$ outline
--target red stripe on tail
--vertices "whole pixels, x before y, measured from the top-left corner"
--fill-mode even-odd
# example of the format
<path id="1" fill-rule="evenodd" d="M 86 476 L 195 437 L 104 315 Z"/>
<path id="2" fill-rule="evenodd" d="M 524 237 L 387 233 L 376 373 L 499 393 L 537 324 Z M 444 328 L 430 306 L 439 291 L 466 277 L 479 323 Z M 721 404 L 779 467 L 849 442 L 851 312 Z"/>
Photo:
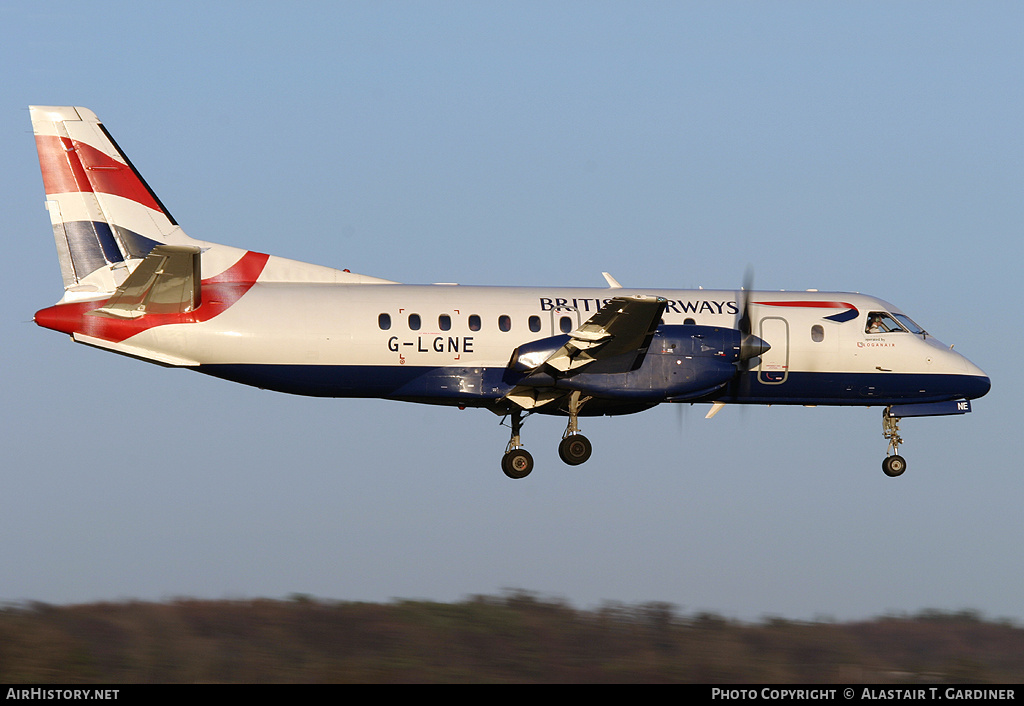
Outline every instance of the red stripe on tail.
<path id="1" fill-rule="evenodd" d="M 156 211 L 164 211 L 135 172 L 126 164 L 115 159 L 85 143 L 57 136 L 37 135 L 36 140 L 45 191 L 49 194 L 84 192 L 95 192 L 114 195 L 129 199 Z"/>

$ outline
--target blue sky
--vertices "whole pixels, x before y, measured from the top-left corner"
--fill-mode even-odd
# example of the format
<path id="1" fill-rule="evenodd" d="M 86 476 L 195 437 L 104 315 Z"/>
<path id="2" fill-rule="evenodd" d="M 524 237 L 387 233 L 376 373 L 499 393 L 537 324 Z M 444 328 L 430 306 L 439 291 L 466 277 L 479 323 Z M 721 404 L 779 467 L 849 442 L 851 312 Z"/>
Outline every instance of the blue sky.
<path id="1" fill-rule="evenodd" d="M 685 611 L 712 610 L 731 617 L 858 618 L 892 612 L 968 608 L 1022 622 L 1020 399 L 1024 391 L 1013 357 L 1023 346 L 1017 296 L 1024 218 L 1024 11 L 1018 3 L 835 2 L 616 3 L 304 2 L 255 9 L 250 3 L 47 3 L 11 2 L 0 8 L 0 55 L 5 75 L 0 114 L 7 252 L 0 265 L 8 307 L 0 323 L 5 492 L 0 497 L 0 601 L 276 597 L 299 593 L 344 600 L 432 599 L 446 601 L 518 587 L 592 608 L 606 601 L 668 601 Z M 583 422 L 596 454 L 584 467 L 567 468 L 555 454 L 563 421 L 531 417 L 523 430 L 539 467 L 526 481 L 508 481 L 498 467 L 509 434 L 492 414 L 377 401 L 305 399 L 265 392 L 95 351 L 30 324 L 33 312 L 58 300 L 61 286 L 26 107 L 30 104 L 81 104 L 95 110 L 189 235 L 405 282 L 603 286 L 605 269 L 626 286 L 733 288 L 751 265 L 759 288 L 863 291 L 891 301 L 991 374 L 994 387 L 969 416 L 904 421 L 906 475 L 890 480 L 879 469 L 885 449 L 878 409 L 730 408 L 705 421 L 706 405 Z"/>

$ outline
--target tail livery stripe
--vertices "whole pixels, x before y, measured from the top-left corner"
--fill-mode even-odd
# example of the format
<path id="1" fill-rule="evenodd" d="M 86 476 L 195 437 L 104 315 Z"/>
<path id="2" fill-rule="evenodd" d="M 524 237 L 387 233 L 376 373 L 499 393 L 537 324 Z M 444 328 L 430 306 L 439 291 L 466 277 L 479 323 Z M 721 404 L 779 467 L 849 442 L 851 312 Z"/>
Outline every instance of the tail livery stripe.
<path id="1" fill-rule="evenodd" d="M 237 274 L 224 272 L 240 261 L 246 251 L 226 245 L 191 239 L 180 227 L 95 114 L 87 108 L 71 106 L 30 106 L 30 113 L 46 195 L 46 207 L 49 214 L 65 291 L 62 303 L 93 301 L 114 293 L 158 244 L 201 248 L 203 275 L 225 282 Z M 274 256 L 260 276 L 269 281 L 379 283 L 393 282 Z M 253 258 L 246 258 L 242 266 L 255 270 Z"/>
<path id="2" fill-rule="evenodd" d="M 63 232 L 71 252 L 75 253 L 74 263 L 76 275 L 79 280 L 99 268 L 111 263 L 123 262 L 123 258 L 108 224 L 100 221 L 63 222 Z"/>
<path id="3" fill-rule="evenodd" d="M 231 307 L 256 283 L 270 256 L 265 254 L 249 251 L 224 273 L 201 281 L 202 304 L 192 311 L 181 313 L 151 314 L 135 319 L 122 319 L 92 316 L 88 313 L 107 304 L 106 300 L 60 304 L 41 310 L 35 314 L 35 322 L 42 327 L 70 334 L 78 333 L 111 342 L 118 343 L 146 330 L 167 324 L 200 323 L 211 320 Z"/>
<path id="4" fill-rule="evenodd" d="M 44 135 L 37 135 L 36 139 L 45 190 L 48 195 L 79 192 L 98 192 L 126 198 L 149 208 L 166 214 L 165 210 L 154 197 L 147 185 L 143 182 L 131 167 L 84 143 L 63 137 Z"/>
<path id="5" fill-rule="evenodd" d="M 135 266 L 155 245 L 171 241 L 184 245 L 190 241 L 91 110 L 69 106 L 31 106 L 30 111 L 45 192 L 67 296 L 90 296 L 96 292 L 113 292 Z"/>
<path id="6" fill-rule="evenodd" d="M 128 257 L 142 259 L 160 242 L 118 226 L 110 227 L 107 223 L 100 221 L 74 221 L 63 223 L 64 232 L 71 247 L 84 255 L 93 242 L 99 242 L 100 252 L 95 255 L 103 254 L 107 262 L 100 261 L 91 269 L 87 269 L 82 276 L 107 263 L 124 262 L 124 258 L 118 247 L 118 241 L 126 248 Z"/>

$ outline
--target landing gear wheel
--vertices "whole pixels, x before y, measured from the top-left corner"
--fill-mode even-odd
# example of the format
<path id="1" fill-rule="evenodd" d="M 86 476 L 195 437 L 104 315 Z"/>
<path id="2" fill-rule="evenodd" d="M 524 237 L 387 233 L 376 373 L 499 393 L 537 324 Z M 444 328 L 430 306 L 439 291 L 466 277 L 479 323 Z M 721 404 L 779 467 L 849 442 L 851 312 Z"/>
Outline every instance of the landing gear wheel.
<path id="1" fill-rule="evenodd" d="M 883 460 L 882 467 L 883 471 L 887 476 L 892 477 L 900 476 L 906 469 L 906 461 L 901 455 L 892 455 L 887 457 Z"/>
<path id="2" fill-rule="evenodd" d="M 579 465 L 587 461 L 590 457 L 592 453 L 592 444 L 586 437 L 581 434 L 572 434 L 562 439 L 559 444 L 558 451 L 559 455 L 563 462 L 569 465 Z"/>
<path id="3" fill-rule="evenodd" d="M 534 462 L 531 454 L 523 448 L 517 448 L 511 450 L 504 454 L 501 463 L 502 469 L 506 476 L 513 479 L 520 479 L 526 477 L 533 470 Z"/>

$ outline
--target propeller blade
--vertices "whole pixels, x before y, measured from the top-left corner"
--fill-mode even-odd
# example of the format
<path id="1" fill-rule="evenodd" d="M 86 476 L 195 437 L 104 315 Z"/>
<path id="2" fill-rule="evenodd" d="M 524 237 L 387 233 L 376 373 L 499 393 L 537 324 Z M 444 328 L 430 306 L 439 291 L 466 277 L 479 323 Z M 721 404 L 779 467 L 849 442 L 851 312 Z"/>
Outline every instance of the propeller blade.
<path id="1" fill-rule="evenodd" d="M 742 332 L 745 337 L 751 334 L 751 329 L 752 325 L 749 310 L 750 299 L 753 282 L 753 273 L 752 268 L 748 267 L 745 274 L 742 288 L 738 297 L 739 310 L 737 314 L 736 328 Z"/>
<path id="2" fill-rule="evenodd" d="M 739 307 L 736 323 L 736 328 L 742 333 L 741 345 L 737 367 L 739 374 L 749 372 L 751 365 L 750 361 L 766 352 L 771 347 L 765 341 L 752 334 L 752 322 L 750 312 L 750 299 L 753 287 L 753 270 L 749 265 L 744 276 L 743 286 L 737 298 Z"/>

